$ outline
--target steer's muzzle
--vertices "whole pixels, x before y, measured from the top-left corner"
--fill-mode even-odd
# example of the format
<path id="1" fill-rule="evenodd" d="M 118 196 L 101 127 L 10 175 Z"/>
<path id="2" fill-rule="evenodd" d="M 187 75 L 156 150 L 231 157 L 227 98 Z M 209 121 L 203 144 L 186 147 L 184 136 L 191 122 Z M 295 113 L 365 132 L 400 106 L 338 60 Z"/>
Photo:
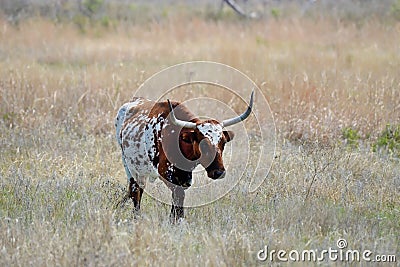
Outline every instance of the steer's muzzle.
<path id="1" fill-rule="evenodd" d="M 225 174 L 226 174 L 225 170 L 217 169 L 216 170 L 212 170 L 207 172 L 209 178 L 214 179 L 220 179 L 224 178 Z"/>
<path id="2" fill-rule="evenodd" d="M 180 185 L 185 189 L 189 188 L 192 184 L 192 179 L 191 179 L 187 181 L 185 181 L 185 182 Z"/>

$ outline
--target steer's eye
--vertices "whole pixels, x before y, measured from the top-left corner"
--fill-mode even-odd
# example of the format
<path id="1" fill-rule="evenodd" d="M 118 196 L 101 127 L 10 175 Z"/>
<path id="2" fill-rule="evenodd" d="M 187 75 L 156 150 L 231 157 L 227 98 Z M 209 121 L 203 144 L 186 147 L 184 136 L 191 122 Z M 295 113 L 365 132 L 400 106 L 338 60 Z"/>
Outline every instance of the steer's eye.
<path id="1" fill-rule="evenodd" d="M 181 140 L 186 143 L 192 143 L 193 141 L 193 136 L 191 132 L 184 132 L 186 133 L 182 133 L 180 136 L 180 140 Z"/>
<path id="2" fill-rule="evenodd" d="M 189 139 L 182 137 L 181 136 L 181 140 L 186 143 L 191 143 Z"/>
<path id="3" fill-rule="evenodd" d="M 228 140 L 225 138 L 221 138 L 221 141 L 220 142 L 223 148 L 226 144 L 227 142 L 228 144 Z"/>

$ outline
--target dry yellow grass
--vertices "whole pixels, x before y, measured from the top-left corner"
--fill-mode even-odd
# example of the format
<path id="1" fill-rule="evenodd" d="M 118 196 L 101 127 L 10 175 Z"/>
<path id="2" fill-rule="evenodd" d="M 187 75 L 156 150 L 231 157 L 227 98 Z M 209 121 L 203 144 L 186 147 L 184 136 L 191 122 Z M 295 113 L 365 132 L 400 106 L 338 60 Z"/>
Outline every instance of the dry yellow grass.
<path id="1" fill-rule="evenodd" d="M 12 106 L 2 105 L 2 113 L 12 112 L 17 113 L 22 109 L 32 107 L 45 109 L 53 104 L 55 108 L 85 106 L 90 98 L 98 102 L 90 105 L 95 113 L 115 110 L 146 78 L 165 67 L 178 63 L 194 60 L 209 60 L 225 63 L 245 72 L 259 85 L 269 100 L 276 117 L 278 128 L 285 136 L 333 137 L 339 133 L 341 128 L 351 126 L 358 128 L 364 135 L 375 134 L 388 123 L 399 123 L 400 104 L 398 72 L 399 67 L 399 27 L 395 25 L 384 25 L 370 20 L 360 29 L 355 26 L 328 21 L 287 20 L 283 21 L 230 23 L 206 21 L 199 18 L 185 19 L 173 18 L 165 22 L 132 26 L 122 25 L 113 30 L 95 29 L 84 35 L 73 25 L 65 24 L 58 25 L 47 21 L 33 19 L 16 28 L 2 21 L 2 76 L 6 77 L 3 88 L 13 88 L 12 92 L 18 91 Z M 70 102 L 58 103 L 60 99 L 65 100 L 66 93 Z M 5 91 L 2 101 L 10 101 Z M 24 97 L 23 93 L 29 94 L 30 98 Z"/>
<path id="2" fill-rule="evenodd" d="M 258 264 L 256 253 L 266 245 L 274 249 L 326 249 L 334 246 L 338 237 L 346 238 L 351 249 L 370 249 L 375 253 L 399 255 L 400 217 L 400 171 L 398 158 L 372 152 L 369 147 L 387 123 L 400 124 L 400 28 L 398 24 L 387 24 L 367 19 L 362 26 L 330 20 L 284 19 L 277 21 L 212 21 L 197 17 L 180 16 L 139 25 L 117 24 L 111 30 L 97 26 L 82 33 L 71 23 L 55 23 L 35 18 L 13 26 L 4 21 L 0 21 L 0 154 L 0 266 L 19 265 L 49 266 L 66 265 L 134 265 L 245 266 Z M 244 72 L 257 83 L 269 101 L 275 117 L 278 134 L 277 158 L 266 181 L 255 194 L 246 193 L 246 180 L 242 182 L 224 198 L 210 205 L 188 210 L 186 223 L 176 226 L 168 224 L 168 207 L 148 197 L 143 200 L 143 218 L 134 222 L 129 205 L 116 210 L 114 206 L 124 193 L 125 177 L 114 136 L 113 119 L 117 108 L 127 100 L 144 80 L 165 67 L 190 60 L 212 60 L 230 65 Z M 365 140 L 359 148 L 352 149 L 342 144 L 341 134 L 344 127 L 358 129 Z"/>

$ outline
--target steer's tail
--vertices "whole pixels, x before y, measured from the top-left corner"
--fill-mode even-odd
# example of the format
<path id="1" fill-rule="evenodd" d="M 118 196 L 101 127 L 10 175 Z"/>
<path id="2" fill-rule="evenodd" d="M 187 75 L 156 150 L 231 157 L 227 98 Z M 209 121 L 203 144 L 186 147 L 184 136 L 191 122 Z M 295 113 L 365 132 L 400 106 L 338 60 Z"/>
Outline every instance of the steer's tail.
<path id="1" fill-rule="evenodd" d="M 118 111 L 117 115 L 115 119 L 116 134 L 116 138 L 119 145 L 121 146 L 122 142 L 121 135 L 121 129 L 124 121 L 125 115 L 128 107 L 125 103 Z"/>
<path id="2" fill-rule="evenodd" d="M 126 163 L 124 156 L 122 144 L 122 140 L 121 131 L 123 124 L 125 120 L 126 113 L 130 106 L 130 103 L 126 103 L 119 109 L 117 115 L 115 119 L 116 134 L 116 138 L 119 145 L 121 149 L 122 153 L 122 159 L 126 174 L 129 182 L 132 177 L 133 177 Z"/>

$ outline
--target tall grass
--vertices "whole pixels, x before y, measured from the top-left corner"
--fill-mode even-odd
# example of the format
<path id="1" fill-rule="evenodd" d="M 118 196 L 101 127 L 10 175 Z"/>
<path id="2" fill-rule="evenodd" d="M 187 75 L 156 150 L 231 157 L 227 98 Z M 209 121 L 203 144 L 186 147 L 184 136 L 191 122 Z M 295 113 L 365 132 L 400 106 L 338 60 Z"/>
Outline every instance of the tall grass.
<path id="1" fill-rule="evenodd" d="M 319 19 L 310 20 L 302 18 L 265 21 L 215 21 L 197 17 L 178 16 L 139 25 L 117 24 L 114 28 L 90 27 L 84 33 L 73 23 L 56 23 L 35 17 L 16 26 L 2 20 L 0 27 L 0 130 L 1 134 L 0 153 L 0 264 L 5 266 L 16 265 L 210 265 L 258 265 L 256 253 L 266 245 L 274 249 L 326 249 L 334 246 L 338 237 L 346 238 L 351 249 L 368 249 L 377 254 L 399 254 L 400 171 L 398 157 L 372 151 L 371 146 L 388 124 L 400 124 L 399 36 L 397 24 L 388 24 L 371 19 L 362 24 Z M 275 162 L 266 180 L 254 195 L 246 191 L 248 181 L 242 181 L 227 195 L 213 204 L 188 210 L 186 223 L 171 226 L 168 221 L 168 207 L 145 195 L 141 219 L 134 220 L 131 205 L 115 208 L 125 193 L 125 176 L 120 159 L 119 149 L 114 140 L 113 118 L 118 107 L 130 98 L 134 91 L 147 77 L 167 66 L 190 60 L 212 60 L 228 64 L 246 73 L 257 83 L 268 100 L 274 113 L 279 139 Z M 355 129 L 362 140 L 360 146 L 350 147 L 343 144 L 343 129 Z"/>
<path id="2" fill-rule="evenodd" d="M 357 128 L 363 136 L 376 135 L 389 123 L 399 124 L 399 80 L 396 73 L 399 68 L 399 55 L 396 39 L 398 35 L 396 25 L 387 25 L 368 21 L 360 30 L 356 26 L 329 21 L 297 21 L 230 23 L 204 21 L 197 18 L 181 21 L 177 18 L 172 18 L 162 24 L 151 23 L 146 26 L 119 27 L 115 30 L 97 30 L 83 35 L 72 25 L 33 20 L 17 28 L 3 21 L 1 48 L 3 52 L 1 64 L 2 86 L 2 114 L 19 117 L 30 107 L 39 112 L 34 116 L 45 114 L 62 118 L 69 109 L 73 115 L 85 116 L 78 119 L 86 121 L 88 116 L 109 120 L 117 106 L 130 97 L 132 93 L 146 78 L 166 66 L 190 60 L 211 60 L 225 63 L 242 70 L 260 86 L 275 113 L 278 129 L 288 138 L 315 137 L 331 138 L 340 135 L 342 127 L 352 126 Z M 97 127 L 111 127 L 110 122 Z"/>

